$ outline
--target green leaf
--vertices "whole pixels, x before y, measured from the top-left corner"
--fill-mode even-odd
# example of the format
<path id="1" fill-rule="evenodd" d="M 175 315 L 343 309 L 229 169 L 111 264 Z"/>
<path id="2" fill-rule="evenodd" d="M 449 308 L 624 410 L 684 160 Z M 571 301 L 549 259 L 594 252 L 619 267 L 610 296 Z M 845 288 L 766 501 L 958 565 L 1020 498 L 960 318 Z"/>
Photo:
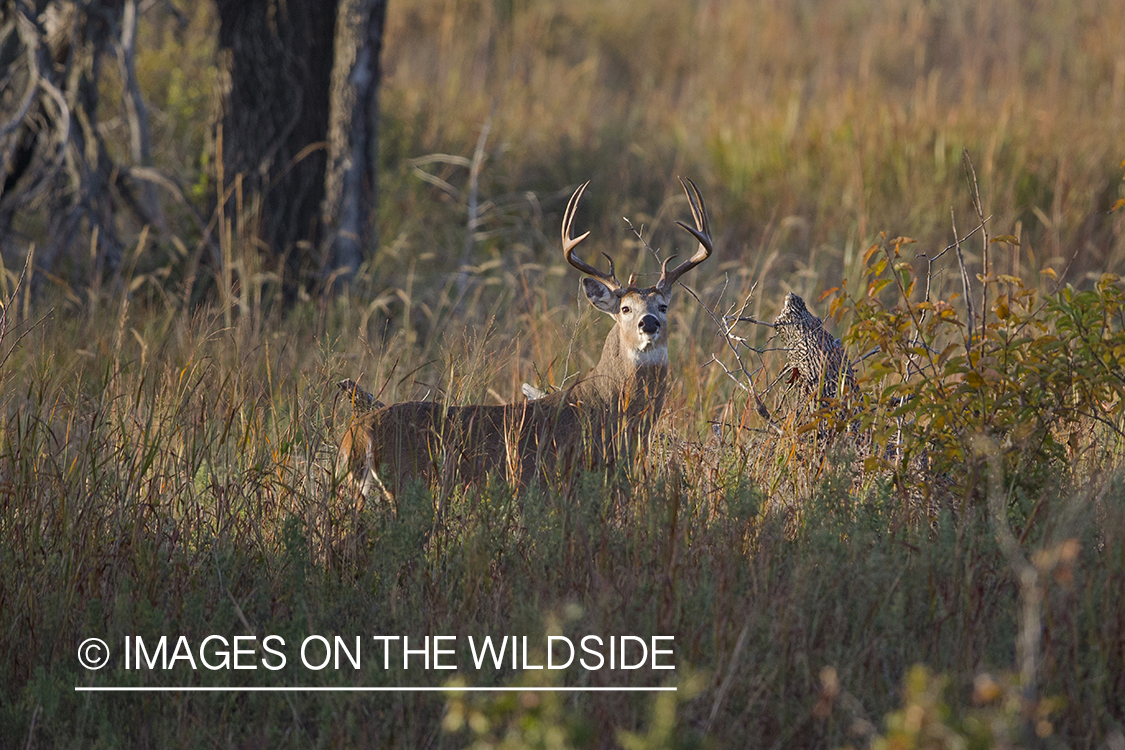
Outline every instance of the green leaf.
<path id="1" fill-rule="evenodd" d="M 869 285 L 868 292 L 868 297 L 876 297 L 885 287 L 891 283 L 891 279 L 882 279 Z"/>

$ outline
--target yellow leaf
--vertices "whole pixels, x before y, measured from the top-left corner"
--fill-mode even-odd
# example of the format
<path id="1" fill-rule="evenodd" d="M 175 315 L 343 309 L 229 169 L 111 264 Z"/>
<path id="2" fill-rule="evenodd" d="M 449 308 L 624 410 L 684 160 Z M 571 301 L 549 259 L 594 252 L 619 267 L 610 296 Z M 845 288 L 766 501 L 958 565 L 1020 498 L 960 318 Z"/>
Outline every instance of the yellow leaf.
<path id="1" fill-rule="evenodd" d="M 821 293 L 819 297 L 818 296 L 818 301 L 822 301 L 831 295 L 839 291 L 839 287 L 834 287 Z"/>
<path id="2" fill-rule="evenodd" d="M 1041 275 L 1049 276 L 1053 279 L 1057 280 L 1057 274 L 1052 268 L 1048 267 L 1040 271 Z"/>
<path id="3" fill-rule="evenodd" d="M 1112 206 L 1110 210 L 1115 211 L 1125 206 L 1125 198 L 1117 200 Z"/>
<path id="4" fill-rule="evenodd" d="M 1007 234 L 1005 235 L 1001 235 L 991 239 L 989 244 L 993 243 L 1002 242 L 1013 245 L 1019 245 L 1019 240 L 1011 234 Z"/>
<path id="5" fill-rule="evenodd" d="M 916 243 L 916 240 L 905 236 L 900 236 L 892 240 L 890 244 L 897 247 L 905 244 L 909 244 Z"/>
<path id="6" fill-rule="evenodd" d="M 864 265 L 868 264 L 869 260 L 880 247 L 880 244 L 873 244 L 865 253 L 863 259 Z"/>

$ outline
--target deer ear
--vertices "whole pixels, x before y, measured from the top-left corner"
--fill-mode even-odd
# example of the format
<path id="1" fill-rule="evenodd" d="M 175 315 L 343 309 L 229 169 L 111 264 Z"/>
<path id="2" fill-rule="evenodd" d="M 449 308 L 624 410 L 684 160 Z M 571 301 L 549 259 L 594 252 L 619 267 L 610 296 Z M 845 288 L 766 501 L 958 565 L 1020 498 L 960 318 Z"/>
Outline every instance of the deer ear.
<path id="1" fill-rule="evenodd" d="M 587 277 L 582 280 L 585 293 L 591 304 L 596 308 L 610 315 L 616 315 L 620 307 L 620 300 L 609 288 L 605 283 L 593 278 Z"/>

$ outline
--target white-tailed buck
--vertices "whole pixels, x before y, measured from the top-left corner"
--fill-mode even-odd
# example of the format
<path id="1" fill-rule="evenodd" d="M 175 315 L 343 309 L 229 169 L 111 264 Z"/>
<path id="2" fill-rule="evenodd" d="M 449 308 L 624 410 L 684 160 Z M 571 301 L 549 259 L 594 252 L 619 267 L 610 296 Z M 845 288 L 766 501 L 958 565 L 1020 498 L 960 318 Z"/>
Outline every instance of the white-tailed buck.
<path id="1" fill-rule="evenodd" d="M 571 225 L 586 182 L 570 198 L 562 223 L 562 249 L 568 263 L 588 276 L 583 279 L 584 292 L 592 305 L 615 319 L 597 365 L 573 385 L 537 400 L 511 404 L 450 406 L 439 402 L 405 402 L 357 414 L 341 441 L 337 470 L 358 484 L 365 498 L 377 487 L 393 498 L 413 478 L 471 482 L 491 471 L 503 472 L 512 481 L 525 486 L 538 476 L 546 482 L 580 468 L 602 467 L 634 452 L 645 440 L 662 407 L 668 381 L 667 312 L 673 287 L 681 276 L 710 257 L 712 241 L 704 200 L 694 182 L 681 180 L 691 207 L 696 228 L 677 222 L 698 240 L 699 248 L 690 259 L 671 270 L 666 259 L 657 285 L 638 289 L 633 276 L 625 286 L 616 279 L 612 258 L 608 274 L 600 271 L 575 256 L 575 249 L 590 233 L 571 238 Z"/>

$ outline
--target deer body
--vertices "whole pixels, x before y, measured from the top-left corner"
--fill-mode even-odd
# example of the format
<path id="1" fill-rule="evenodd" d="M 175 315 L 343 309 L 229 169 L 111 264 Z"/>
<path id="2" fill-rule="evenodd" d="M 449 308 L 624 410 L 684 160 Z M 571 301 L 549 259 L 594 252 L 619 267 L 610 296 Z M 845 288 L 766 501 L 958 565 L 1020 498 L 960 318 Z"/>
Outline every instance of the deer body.
<path id="1" fill-rule="evenodd" d="M 610 465 L 620 458 L 629 458 L 644 443 L 663 406 L 668 380 L 667 313 L 672 287 L 680 275 L 707 258 L 711 252 L 711 238 L 702 199 L 693 183 L 685 183 L 698 229 L 681 225 L 700 240 L 700 248 L 691 259 L 670 272 L 666 260 L 659 284 L 644 289 L 618 283 L 612 270 L 604 274 L 574 257 L 574 249 L 589 233 L 570 239 L 570 225 L 585 184 L 572 197 L 563 221 L 563 247 L 568 262 L 589 276 L 583 279 L 584 292 L 592 305 L 616 320 L 606 338 L 599 363 L 575 384 L 540 399 L 512 404 L 451 406 L 437 402 L 407 402 L 376 409 L 356 417 L 344 436 L 339 453 L 339 469 L 358 483 L 365 498 L 376 487 L 393 498 L 414 478 L 473 481 L 492 471 L 504 474 L 514 483 L 525 487 L 537 478 L 548 481 L 578 469 Z"/>
<path id="2" fill-rule="evenodd" d="M 552 474 L 609 464 L 622 454 L 628 454 L 645 440 L 662 407 L 667 380 L 667 363 L 638 365 L 626 379 L 594 369 L 575 385 L 534 401 L 500 405 L 448 406 L 439 402 L 406 402 L 378 409 L 356 420 L 345 435 L 341 447 L 341 460 L 350 474 L 362 481 L 361 491 L 365 496 L 381 484 L 383 490 L 395 496 L 410 480 L 455 477 L 470 479 L 499 471 L 518 485 L 529 485 L 537 475 L 549 480 Z M 619 363 L 604 358 L 600 364 Z"/>

